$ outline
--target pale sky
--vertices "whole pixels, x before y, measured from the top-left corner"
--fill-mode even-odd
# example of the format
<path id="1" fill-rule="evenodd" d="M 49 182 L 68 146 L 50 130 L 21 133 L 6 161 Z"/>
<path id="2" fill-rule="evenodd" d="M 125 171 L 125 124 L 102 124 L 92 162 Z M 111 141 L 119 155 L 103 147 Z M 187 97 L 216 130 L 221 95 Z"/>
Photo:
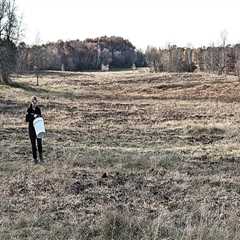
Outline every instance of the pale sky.
<path id="1" fill-rule="evenodd" d="M 186 46 L 190 44 L 196 47 L 213 44 L 211 43 L 219 44 L 220 40 L 220 33 L 224 30 L 228 31 L 227 43 L 240 43 L 240 0 L 126 0 L 69 0 L 65 1 L 61 0 L 16 0 L 19 11 L 23 16 L 25 32 L 25 36 L 23 40 L 27 43 L 31 44 L 35 43 L 38 32 L 43 43 L 50 41 L 65 40 L 83 40 L 87 38 L 93 38 L 105 35 L 110 36 L 120 36 L 128 39 L 138 48 L 144 49 L 149 45 L 159 47 L 165 47 L 169 43 L 181 46 Z"/>

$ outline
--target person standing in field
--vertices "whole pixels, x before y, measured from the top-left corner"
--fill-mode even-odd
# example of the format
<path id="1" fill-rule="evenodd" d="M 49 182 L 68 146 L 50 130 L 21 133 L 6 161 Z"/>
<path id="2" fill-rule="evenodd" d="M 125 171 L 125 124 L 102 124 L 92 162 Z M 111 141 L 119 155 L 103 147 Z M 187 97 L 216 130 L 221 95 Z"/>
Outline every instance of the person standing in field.
<path id="1" fill-rule="evenodd" d="M 30 141 L 31 141 L 32 149 L 33 161 L 36 165 L 38 163 L 37 154 L 37 149 L 38 148 L 40 162 L 43 162 L 42 149 L 42 140 L 41 138 L 37 138 L 33 123 L 34 119 L 38 118 L 36 117 L 41 117 L 41 111 L 38 105 L 37 106 L 38 101 L 36 96 L 33 96 L 31 100 L 32 100 L 30 105 L 28 109 L 27 108 L 26 120 L 29 124 L 28 126 Z M 37 142 L 37 146 L 36 148 L 36 141 Z"/>

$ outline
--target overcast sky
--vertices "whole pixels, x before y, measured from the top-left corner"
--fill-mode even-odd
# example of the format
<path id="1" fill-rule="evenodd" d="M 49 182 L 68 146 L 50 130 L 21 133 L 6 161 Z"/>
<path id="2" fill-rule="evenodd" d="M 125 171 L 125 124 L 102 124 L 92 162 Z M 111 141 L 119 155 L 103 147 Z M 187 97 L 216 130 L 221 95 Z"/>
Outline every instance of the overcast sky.
<path id="1" fill-rule="evenodd" d="M 62 40 L 69 40 L 90 38 L 104 35 L 111 36 L 121 36 L 128 39 L 138 48 L 145 49 L 148 45 L 160 47 L 165 47 L 169 43 L 181 46 L 186 46 L 190 44 L 197 47 L 214 43 L 219 45 L 220 37 L 220 33 L 225 29 L 228 33 L 228 43 L 240 43 L 240 0 L 131 0 L 37 0 L 16 0 L 19 11 L 23 16 L 25 32 L 24 41 L 30 44 L 35 43 L 38 32 L 42 41 L 43 42 Z"/>

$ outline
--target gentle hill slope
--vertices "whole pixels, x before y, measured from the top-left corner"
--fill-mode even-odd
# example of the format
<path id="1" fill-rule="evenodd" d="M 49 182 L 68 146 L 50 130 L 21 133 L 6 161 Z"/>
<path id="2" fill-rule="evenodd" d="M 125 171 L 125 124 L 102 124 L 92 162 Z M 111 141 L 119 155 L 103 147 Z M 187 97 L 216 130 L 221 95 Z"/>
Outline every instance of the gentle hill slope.
<path id="1" fill-rule="evenodd" d="M 0 85 L 0 239 L 191 239 L 236 239 L 240 237 L 238 228 L 240 197 L 240 139 L 239 134 L 240 112 L 240 83 L 236 77 L 211 75 L 199 73 L 191 74 L 151 74 L 143 70 L 106 73 L 73 73 L 49 72 L 44 74 L 40 80 L 40 86 L 36 88 L 34 75 L 17 75 L 14 86 Z M 38 95 L 44 116 L 47 132 L 43 145 L 46 165 L 33 165 L 31 161 L 31 150 L 25 120 L 25 112 L 32 95 Z"/>

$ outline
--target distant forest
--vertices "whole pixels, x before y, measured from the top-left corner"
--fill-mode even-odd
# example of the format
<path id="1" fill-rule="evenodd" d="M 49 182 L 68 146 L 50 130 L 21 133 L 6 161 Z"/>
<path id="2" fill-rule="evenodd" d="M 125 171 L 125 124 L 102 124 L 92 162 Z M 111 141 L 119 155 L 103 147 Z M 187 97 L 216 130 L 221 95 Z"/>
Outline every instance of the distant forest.
<path id="1" fill-rule="evenodd" d="M 152 71 L 159 72 L 192 72 L 196 69 L 203 71 L 221 74 L 223 73 L 240 75 L 240 44 L 232 46 L 230 45 L 214 47 L 192 48 L 182 48 L 174 45 L 164 49 L 153 47 L 148 47 L 145 52 L 139 50 L 128 40 L 118 37 L 103 37 L 92 39 L 87 39 L 83 41 L 78 40 L 66 41 L 59 41 L 40 45 L 28 46 L 23 42 L 17 45 L 16 72 L 27 72 L 37 70 L 56 70 L 75 71 L 100 70 L 102 65 L 109 65 L 110 69 L 117 68 L 130 68 L 135 64 L 136 67 L 151 67 Z"/>
<path id="2" fill-rule="evenodd" d="M 152 69 L 152 71 L 159 72 L 192 72 L 197 69 L 200 71 L 219 74 L 223 74 L 223 73 L 236 75 L 240 76 L 240 44 L 232 45 L 226 45 L 222 44 L 222 46 L 215 47 L 215 46 L 210 47 L 194 48 L 185 48 L 177 47 L 176 45 L 170 46 L 166 49 L 162 49 L 154 47 L 148 47 L 145 52 L 145 56 L 148 64 Z"/>
<path id="3" fill-rule="evenodd" d="M 138 67 L 142 67 L 146 66 L 145 54 L 141 51 L 136 49 L 134 45 L 129 41 L 120 37 L 104 37 L 92 39 L 87 39 L 83 41 L 78 40 L 68 41 L 58 41 L 54 43 L 49 43 L 41 45 L 28 46 L 23 42 L 18 45 L 17 50 L 17 72 L 25 72 L 34 70 L 34 68 L 38 68 L 40 70 L 62 70 L 71 71 L 94 70 L 101 69 L 101 65 L 108 65 L 112 68 L 130 68 L 134 64 Z"/>

